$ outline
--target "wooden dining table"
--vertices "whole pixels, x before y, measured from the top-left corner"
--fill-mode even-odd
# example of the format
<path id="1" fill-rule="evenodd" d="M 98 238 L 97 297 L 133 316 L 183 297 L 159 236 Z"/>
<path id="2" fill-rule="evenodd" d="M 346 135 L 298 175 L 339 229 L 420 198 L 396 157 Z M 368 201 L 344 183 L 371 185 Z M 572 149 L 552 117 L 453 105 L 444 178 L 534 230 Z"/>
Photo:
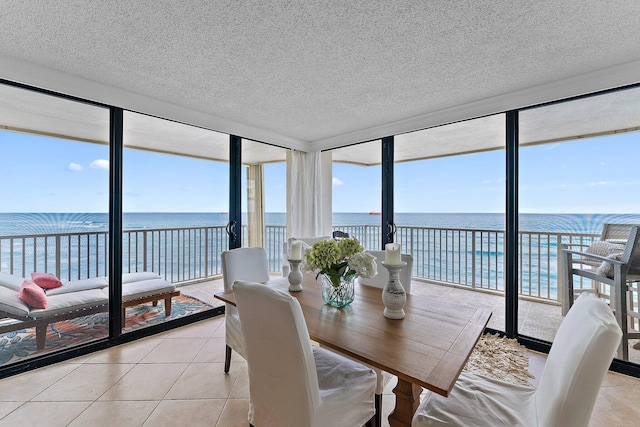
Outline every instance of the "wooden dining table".
<path id="1" fill-rule="evenodd" d="M 384 317 L 381 289 L 356 283 L 355 298 L 351 304 L 342 308 L 335 308 L 324 303 L 322 299 L 320 282 L 311 274 L 304 274 L 302 291 L 290 292 L 300 303 L 311 339 L 326 347 L 397 376 L 397 384 L 393 391 L 396 397 L 395 407 L 388 419 L 391 427 L 409 426 L 420 401 L 420 394 L 424 388 L 447 397 L 489 320 L 491 313 L 489 309 L 473 307 L 416 295 L 407 295 L 404 319 L 396 320 Z M 269 281 L 267 285 L 287 293 L 289 284 L 285 277 Z M 237 304 L 233 291 L 214 294 L 216 298 L 233 305 Z"/>

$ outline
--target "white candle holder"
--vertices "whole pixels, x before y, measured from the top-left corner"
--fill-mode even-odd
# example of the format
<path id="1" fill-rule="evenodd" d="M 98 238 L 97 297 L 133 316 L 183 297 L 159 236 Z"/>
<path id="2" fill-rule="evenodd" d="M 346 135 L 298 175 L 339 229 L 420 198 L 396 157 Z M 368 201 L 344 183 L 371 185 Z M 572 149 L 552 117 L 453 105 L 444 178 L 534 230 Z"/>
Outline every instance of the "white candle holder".
<path id="1" fill-rule="evenodd" d="M 300 270 L 299 266 L 302 260 L 297 260 L 287 259 L 291 266 L 291 270 L 288 275 L 288 280 L 290 284 L 288 291 L 293 292 L 302 291 L 303 288 L 301 284 L 303 280 L 303 276 Z"/>
<path id="2" fill-rule="evenodd" d="M 382 264 L 389 272 L 389 279 L 382 292 L 382 300 L 385 307 L 384 312 L 384 316 L 391 319 L 402 319 L 406 316 L 403 308 L 406 302 L 406 293 L 399 279 L 399 272 L 406 266 L 407 262 L 402 262 L 398 264 L 389 264 L 383 261 Z"/>

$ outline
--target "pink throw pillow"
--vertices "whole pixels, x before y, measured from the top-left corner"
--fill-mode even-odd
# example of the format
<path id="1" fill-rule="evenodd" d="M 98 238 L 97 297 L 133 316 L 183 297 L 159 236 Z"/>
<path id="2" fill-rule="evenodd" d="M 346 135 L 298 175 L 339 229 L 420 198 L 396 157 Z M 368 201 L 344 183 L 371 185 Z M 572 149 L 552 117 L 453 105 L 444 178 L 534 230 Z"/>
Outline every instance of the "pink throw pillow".
<path id="1" fill-rule="evenodd" d="M 57 288 L 62 286 L 62 282 L 54 275 L 49 273 L 39 273 L 35 272 L 30 274 L 33 281 L 39 286 L 44 289 L 52 289 Z"/>
<path id="2" fill-rule="evenodd" d="M 45 293 L 43 289 L 34 283 L 33 281 L 25 280 L 22 285 L 19 291 L 18 296 L 21 301 L 33 308 L 45 309 L 47 306 L 47 298 Z"/>

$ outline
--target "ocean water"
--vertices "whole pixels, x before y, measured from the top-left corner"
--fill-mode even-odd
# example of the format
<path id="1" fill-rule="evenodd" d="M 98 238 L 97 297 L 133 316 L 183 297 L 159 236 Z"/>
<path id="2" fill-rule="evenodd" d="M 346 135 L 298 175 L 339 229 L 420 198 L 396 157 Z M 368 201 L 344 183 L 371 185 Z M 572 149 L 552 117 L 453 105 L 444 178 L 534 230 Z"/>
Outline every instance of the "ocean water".
<path id="1" fill-rule="evenodd" d="M 104 213 L 0 213 L 0 236 L 108 231 L 108 215 Z M 588 233 L 599 234 L 604 223 L 640 223 L 640 215 L 632 214 L 519 214 L 519 227 L 521 231 L 543 232 Z M 504 230 L 504 214 L 486 213 L 395 213 L 396 226 L 405 226 L 462 229 Z M 228 213 L 123 213 L 123 230 L 142 229 L 200 227 L 207 226 L 225 226 L 228 221 Z M 364 225 L 380 225 L 381 215 L 365 213 L 333 213 L 333 226 Z M 284 226 L 286 222 L 285 213 L 266 213 L 265 224 Z M 246 217 L 242 220 L 246 225 Z"/>
<path id="2" fill-rule="evenodd" d="M 396 213 L 396 224 L 401 227 L 426 227 L 430 229 L 409 228 L 399 229 L 396 241 L 403 245 L 403 252 L 410 252 L 414 257 L 414 275 L 421 277 L 500 291 L 504 289 L 504 215 L 488 213 Z M 108 215 L 104 213 L 0 213 L 0 270 L 7 271 L 56 271 L 56 261 L 60 262 L 60 277 L 68 279 L 104 275 L 108 259 L 105 235 L 91 234 L 108 232 Z M 222 226 L 228 223 L 228 213 L 123 213 L 123 230 L 148 230 L 148 236 L 142 233 L 125 233 L 123 244 L 123 268 L 125 272 L 152 269 L 173 282 L 198 279 L 220 272 L 218 254 L 228 246 L 224 230 L 210 231 L 207 238 L 197 231 L 150 232 L 155 229 L 177 229 Z M 640 215 L 600 214 L 520 214 L 519 221 L 521 236 L 519 249 L 520 293 L 551 299 L 557 298 L 557 254 L 560 243 L 566 243 L 566 237 L 560 242 L 554 234 L 584 233 L 599 234 L 604 223 L 640 223 Z M 377 249 L 380 241 L 380 215 L 365 213 L 333 213 L 333 226 L 353 227 L 348 231 L 369 249 Z M 281 250 L 284 234 L 268 235 L 265 243 L 271 271 L 279 271 L 282 257 Z M 31 238 L 27 236 L 66 234 L 88 233 L 63 242 L 62 249 L 55 247 L 55 238 Z M 285 213 L 266 213 L 266 225 L 285 226 Z"/>

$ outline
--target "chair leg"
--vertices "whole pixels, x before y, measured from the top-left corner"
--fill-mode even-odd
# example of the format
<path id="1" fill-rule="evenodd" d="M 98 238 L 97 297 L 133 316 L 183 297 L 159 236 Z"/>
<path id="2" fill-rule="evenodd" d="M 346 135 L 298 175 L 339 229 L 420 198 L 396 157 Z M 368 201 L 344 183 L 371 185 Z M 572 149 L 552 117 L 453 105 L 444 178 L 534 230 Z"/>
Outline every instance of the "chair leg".
<path id="1" fill-rule="evenodd" d="M 227 344 L 226 347 L 225 362 L 224 371 L 226 373 L 228 373 L 229 372 L 231 359 L 232 351 L 231 346 L 230 348 Z"/>
<path id="2" fill-rule="evenodd" d="M 41 350 L 44 349 L 46 341 L 46 334 L 48 327 L 48 323 L 46 322 L 39 322 L 37 323 L 36 324 L 36 346 L 37 350 Z"/>
<path id="3" fill-rule="evenodd" d="M 376 412 L 374 418 L 374 424 L 373 422 L 374 427 L 382 427 L 382 394 L 375 394 L 375 410 Z"/>

